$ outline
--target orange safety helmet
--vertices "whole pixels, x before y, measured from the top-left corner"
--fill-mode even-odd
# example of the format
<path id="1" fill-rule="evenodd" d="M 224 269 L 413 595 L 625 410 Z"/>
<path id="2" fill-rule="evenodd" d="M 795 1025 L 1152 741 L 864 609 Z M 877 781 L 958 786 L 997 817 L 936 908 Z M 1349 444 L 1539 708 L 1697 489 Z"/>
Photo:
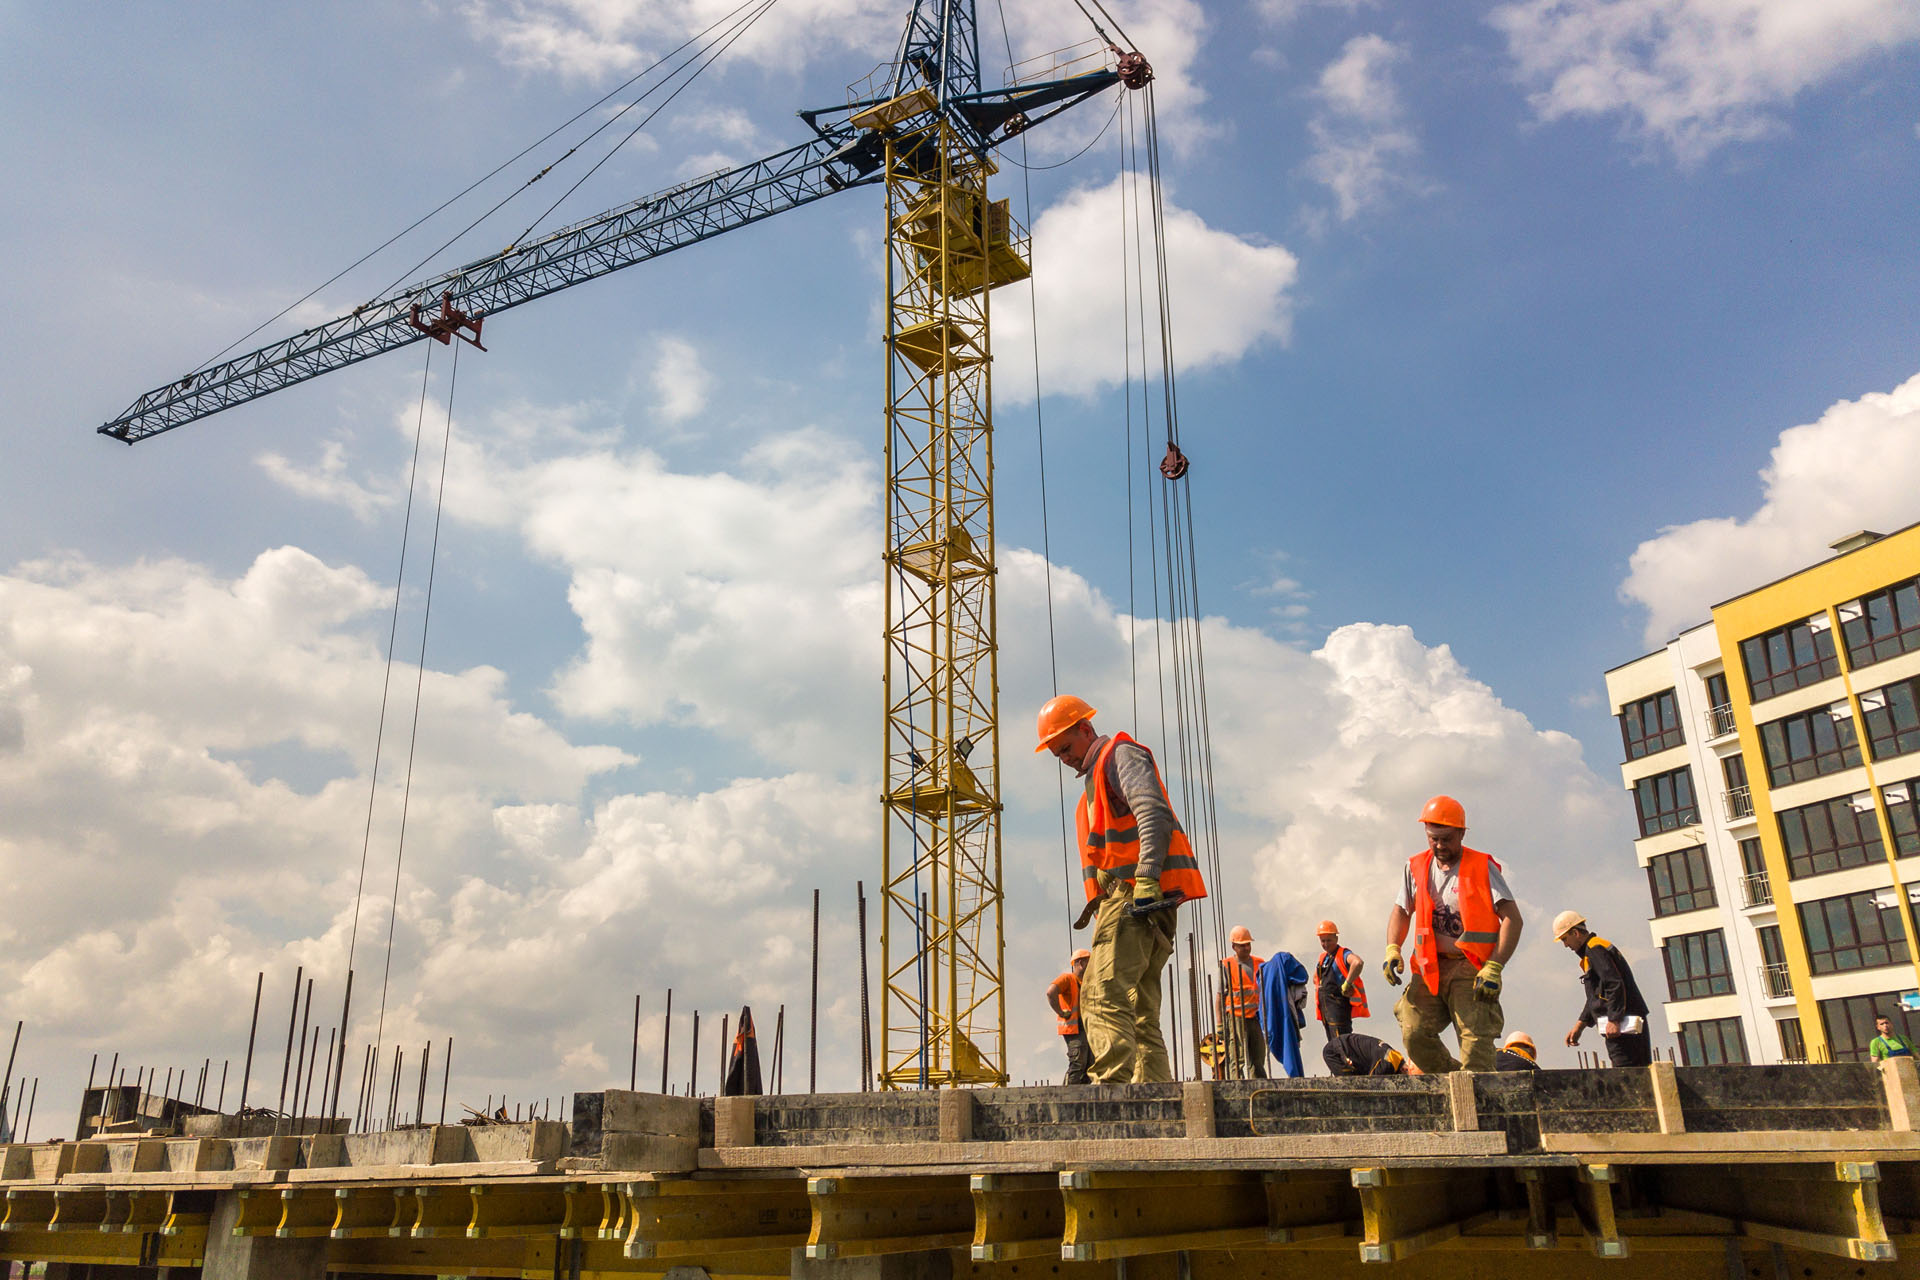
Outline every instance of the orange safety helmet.
<path id="1" fill-rule="evenodd" d="M 1071 961 L 1090 960 L 1091 956 L 1091 952 L 1085 948 L 1077 950 L 1072 954 Z"/>
<path id="2" fill-rule="evenodd" d="M 1338 935 L 1339 931 L 1335 922 L 1331 920 L 1322 920 L 1316 928 L 1316 936 Z"/>
<path id="3" fill-rule="evenodd" d="M 1446 795 L 1436 795 L 1427 801 L 1420 815 L 1419 822 L 1464 829 L 1467 824 L 1463 805 L 1458 800 Z"/>
<path id="4" fill-rule="evenodd" d="M 1055 740 L 1078 724 L 1095 716 L 1098 711 L 1082 699 L 1073 695 L 1057 695 L 1047 701 L 1039 711 L 1037 723 L 1039 742 L 1035 749 L 1036 753 L 1046 751 Z"/>
<path id="5" fill-rule="evenodd" d="M 1235 944 L 1252 942 L 1253 938 L 1249 930 L 1244 926 L 1234 926 L 1230 932 L 1229 938 L 1231 943 Z"/>
<path id="6" fill-rule="evenodd" d="M 1531 1036 L 1524 1032 L 1518 1031 L 1509 1035 L 1502 1047 L 1511 1048 L 1516 1045 L 1524 1046 L 1529 1053 L 1538 1053 L 1535 1044 Z"/>

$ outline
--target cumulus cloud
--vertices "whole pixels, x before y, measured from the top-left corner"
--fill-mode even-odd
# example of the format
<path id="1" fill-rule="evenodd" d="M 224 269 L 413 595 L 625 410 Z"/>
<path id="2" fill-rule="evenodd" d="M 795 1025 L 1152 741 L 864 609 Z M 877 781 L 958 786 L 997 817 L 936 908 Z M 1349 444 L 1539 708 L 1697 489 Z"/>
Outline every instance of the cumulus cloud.
<path id="1" fill-rule="evenodd" d="M 1255 0 L 1254 9 L 1266 20 L 1276 25 L 1286 25 L 1298 20 L 1308 11 L 1316 8 L 1337 9 L 1350 14 L 1376 6 L 1379 0 Z"/>
<path id="2" fill-rule="evenodd" d="M 1033 282 L 996 291 L 994 298 L 996 339 L 1003 349 L 1017 350 L 1033 341 L 1033 308 L 1037 306 L 1045 391 L 1084 395 L 1125 382 L 1128 350 L 1127 317 L 1138 314 L 1117 264 L 1133 260 L 1123 232 L 1123 198 L 1134 200 L 1122 177 L 1102 186 L 1080 188 L 1046 210 L 1033 226 Z M 1291 334 L 1291 289 L 1297 279 L 1298 261 L 1286 248 L 1211 227 L 1199 215 L 1166 201 L 1165 231 L 1177 360 L 1183 373 L 1235 361 L 1263 342 L 1286 342 Z M 1032 386 L 1017 378 L 999 379 L 995 398 L 1018 403 L 1032 399 Z M 1140 336 L 1136 324 L 1132 337 L 1136 373 Z M 1150 330 L 1149 348 L 1158 341 Z"/>
<path id="3" fill-rule="evenodd" d="M 1762 473 L 1763 502 L 1750 516 L 1709 518 L 1667 528 L 1635 549 L 1620 597 L 1647 610 L 1643 641 L 1650 647 L 1664 643 L 1680 630 L 1706 620 L 1711 605 L 1796 570 L 1821 557 L 1830 543 L 1865 526 L 1887 532 L 1920 519 L 1920 379 L 1918 374 L 1895 389 L 1833 404 L 1817 421 L 1783 430 Z"/>
<path id="4" fill-rule="evenodd" d="M 1522 0 L 1495 8 L 1488 20 L 1505 35 L 1521 83 L 1534 86 L 1531 102 L 1541 120 L 1580 115 L 1622 115 L 1634 132 L 1666 146 L 1684 164 L 1697 163 L 1721 145 L 1763 137 L 1781 127 L 1776 111 L 1802 92 L 1825 83 L 1869 57 L 1920 39 L 1920 9 L 1908 0 Z"/>
<path id="5" fill-rule="evenodd" d="M 669 421 L 680 422 L 698 415 L 705 409 L 712 382 L 698 351 L 691 343 L 679 338 L 668 337 L 658 341 L 650 381 L 658 400 L 658 412 Z"/>
<path id="6" fill-rule="evenodd" d="M 1338 218 L 1345 222 L 1381 203 L 1395 190 L 1421 186 L 1408 167 L 1420 149 L 1393 79 L 1393 69 L 1408 59 L 1407 49 L 1373 33 L 1350 39 L 1335 60 L 1324 68 L 1312 93 L 1317 107 L 1307 126 L 1313 149 L 1304 166 L 1308 175 L 1327 188 L 1333 197 Z"/>

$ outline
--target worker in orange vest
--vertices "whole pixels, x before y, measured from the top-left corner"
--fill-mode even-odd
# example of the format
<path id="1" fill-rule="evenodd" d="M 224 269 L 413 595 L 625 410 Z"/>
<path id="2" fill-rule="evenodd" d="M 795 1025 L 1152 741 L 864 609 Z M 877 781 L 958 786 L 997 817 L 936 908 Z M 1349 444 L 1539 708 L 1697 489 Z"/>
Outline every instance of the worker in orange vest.
<path id="1" fill-rule="evenodd" d="M 1351 1032 L 1353 1018 L 1370 1016 L 1364 986 L 1360 979 L 1363 963 L 1355 953 L 1340 946 L 1338 927 L 1332 920 L 1322 920 L 1316 931 L 1324 953 L 1315 966 L 1316 1016 L 1322 1021 L 1328 1041 Z"/>
<path id="2" fill-rule="evenodd" d="M 1065 1043 L 1068 1063 L 1068 1069 L 1064 1084 L 1087 1084 L 1092 1057 L 1080 1012 L 1082 982 L 1091 954 L 1087 949 L 1079 949 L 1072 954 L 1069 968 L 1054 979 L 1047 989 L 1047 999 L 1057 1018 L 1057 1028 Z"/>
<path id="3" fill-rule="evenodd" d="M 1265 1037 L 1260 1023 L 1258 979 L 1265 961 L 1251 954 L 1252 936 L 1247 927 L 1235 925 L 1230 932 L 1231 953 L 1221 960 L 1223 972 L 1217 1012 L 1217 1025 L 1225 1030 L 1229 1049 L 1236 1064 L 1245 1066 L 1243 1077 L 1267 1078 Z"/>
<path id="4" fill-rule="evenodd" d="M 1038 751 L 1048 751 L 1086 781 L 1075 812 L 1085 904 L 1076 928 L 1094 920 L 1090 959 L 1081 990 L 1081 1015 L 1093 1057 L 1090 1075 L 1098 1083 L 1166 1082 L 1173 1076 L 1161 1026 L 1162 974 L 1172 954 L 1178 904 L 1207 896 L 1194 851 L 1175 816 L 1151 753 L 1123 733 L 1102 737 L 1092 726 L 1095 709 L 1078 697 L 1063 694 L 1048 701 L 1038 713 Z"/>
<path id="5" fill-rule="evenodd" d="M 1409 1057 L 1425 1072 L 1449 1072 L 1461 1067 L 1439 1037 L 1449 1023 L 1453 1024 L 1467 1071 L 1492 1071 L 1504 1020 L 1500 1002 L 1503 967 L 1519 942 L 1523 921 L 1498 861 L 1463 844 L 1467 821 L 1461 802 L 1441 794 L 1429 800 L 1420 815 L 1428 847 L 1409 858 L 1400 894 L 1390 913 L 1383 977 L 1397 987 L 1407 966 L 1401 952 L 1411 924 L 1413 932 L 1412 980 L 1394 1009 Z"/>

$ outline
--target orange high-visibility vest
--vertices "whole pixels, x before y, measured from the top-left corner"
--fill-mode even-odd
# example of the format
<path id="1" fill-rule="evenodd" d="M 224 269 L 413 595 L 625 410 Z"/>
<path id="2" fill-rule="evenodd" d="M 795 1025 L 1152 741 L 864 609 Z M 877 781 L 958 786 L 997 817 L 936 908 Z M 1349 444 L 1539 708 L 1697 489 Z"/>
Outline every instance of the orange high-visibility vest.
<path id="1" fill-rule="evenodd" d="M 1231 954 L 1221 960 L 1225 975 L 1222 992 L 1228 1014 L 1239 1018 L 1250 1018 L 1258 1015 L 1258 976 L 1265 962 L 1260 958 L 1251 956 L 1251 966 L 1242 963 L 1237 956 Z"/>
<path id="2" fill-rule="evenodd" d="M 1056 1016 L 1057 1028 L 1062 1037 L 1078 1034 L 1081 1029 L 1080 1014 L 1080 980 L 1070 968 L 1057 977 L 1049 989 L 1050 993 L 1063 987 L 1060 1002 L 1067 1010 L 1066 1016 Z"/>
<path id="3" fill-rule="evenodd" d="M 1457 942 L 1461 952 L 1478 968 L 1488 960 L 1498 939 L 1499 923 L 1490 889 L 1489 867 L 1498 868 L 1500 864 L 1481 851 L 1464 848 L 1456 876 L 1463 930 Z M 1433 905 L 1429 883 L 1433 855 L 1429 848 L 1411 858 L 1411 870 L 1415 888 L 1412 971 L 1425 980 L 1431 993 L 1438 994 L 1439 964 L 1438 944 L 1432 929 Z"/>
<path id="4" fill-rule="evenodd" d="M 1355 1017 L 1371 1016 L 1367 1005 L 1363 980 L 1354 980 L 1354 993 L 1350 999 L 1351 1014 Z M 1343 947 L 1337 947 L 1332 954 L 1335 968 L 1339 975 L 1339 985 L 1344 985 L 1348 978 L 1352 967 L 1348 961 L 1351 952 Z M 1314 978 L 1316 989 L 1315 1010 L 1317 1019 L 1325 1020 L 1319 1004 L 1319 987 L 1321 983 L 1321 964 L 1315 964 Z"/>
<path id="5" fill-rule="evenodd" d="M 1099 896 L 1099 873 L 1130 883 L 1135 876 L 1139 850 L 1138 821 L 1131 812 L 1120 812 L 1119 798 L 1108 795 L 1106 766 L 1113 750 L 1123 742 L 1138 746 L 1127 734 L 1115 733 L 1092 764 L 1094 802 L 1091 808 L 1084 791 L 1075 809 L 1084 891 L 1089 902 Z M 1179 890 L 1188 902 L 1208 896 L 1195 854 L 1176 816 L 1160 878 L 1160 887 L 1167 895 Z M 1149 751 L 1148 756 L 1164 798 L 1166 789 Z"/>

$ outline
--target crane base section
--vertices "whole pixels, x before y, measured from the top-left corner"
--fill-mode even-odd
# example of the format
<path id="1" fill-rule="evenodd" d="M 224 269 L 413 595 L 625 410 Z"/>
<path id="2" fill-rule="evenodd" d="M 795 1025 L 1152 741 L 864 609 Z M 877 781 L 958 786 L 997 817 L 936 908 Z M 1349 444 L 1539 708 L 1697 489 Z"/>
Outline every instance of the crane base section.
<path id="1" fill-rule="evenodd" d="M 576 1095 L 573 1122 L 258 1138 L 129 1136 L 5 1148 L 0 1160 L 0 1261 L 45 1262 L 52 1277 L 179 1276 L 289 1280 L 371 1275 L 841 1280 L 1322 1280 L 1384 1275 L 1420 1280 L 1537 1275 L 1614 1280 L 1818 1280 L 1911 1274 L 1920 1249 L 1920 1080 L 1910 1059 L 1878 1069 L 1862 1065 L 1621 1069 L 1388 1079 L 1215 1082 L 694 1099 L 619 1091 Z M 222 1117 L 202 1117 L 196 1128 L 217 1135 Z"/>

